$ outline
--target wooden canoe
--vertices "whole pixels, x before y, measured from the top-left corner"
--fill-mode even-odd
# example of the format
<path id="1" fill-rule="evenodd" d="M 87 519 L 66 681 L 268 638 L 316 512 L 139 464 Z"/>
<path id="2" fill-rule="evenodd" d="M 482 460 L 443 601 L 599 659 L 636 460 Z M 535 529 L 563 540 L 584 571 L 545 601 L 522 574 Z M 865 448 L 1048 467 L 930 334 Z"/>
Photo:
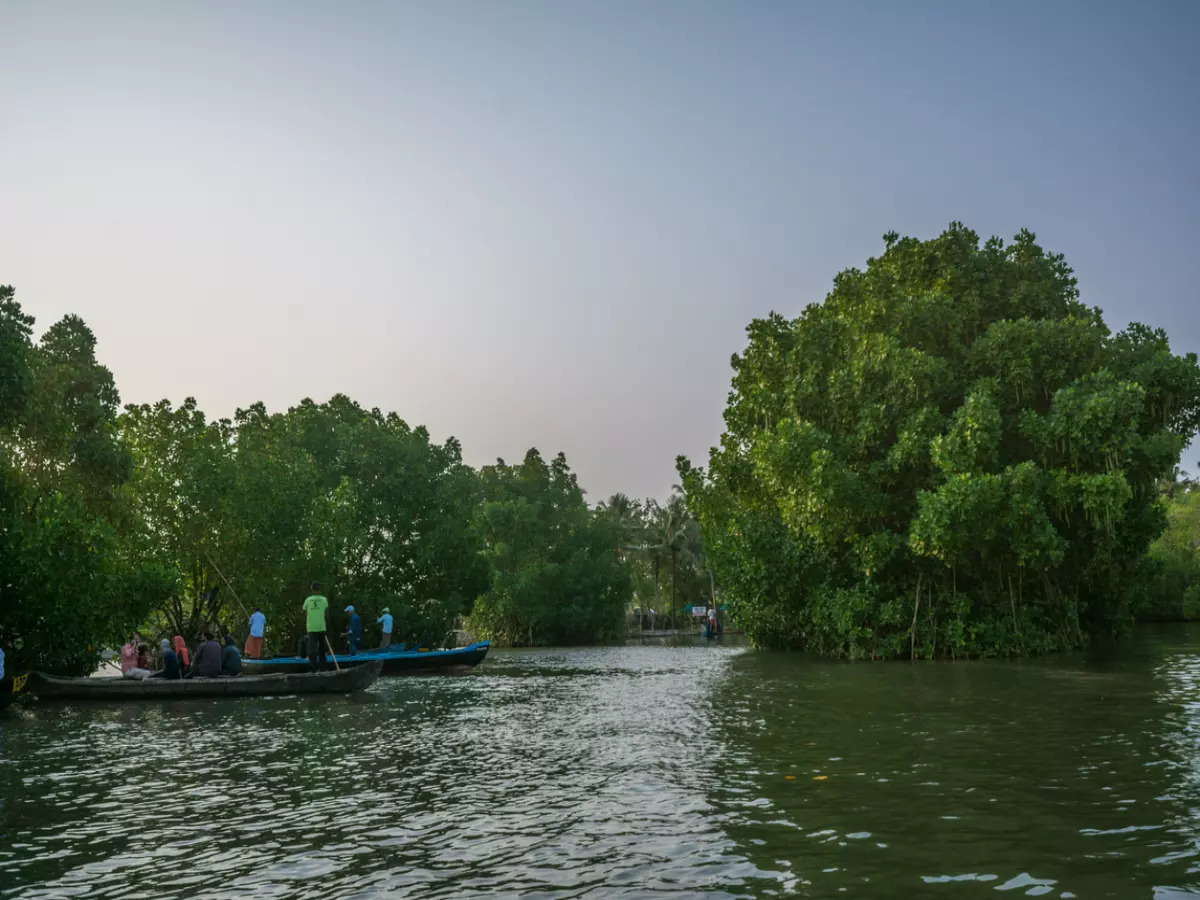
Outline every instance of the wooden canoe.
<path id="1" fill-rule="evenodd" d="M 178 679 L 75 678 L 56 677 L 37 672 L 30 674 L 25 692 L 39 699 L 52 700 L 82 700 L 87 699 L 133 701 L 174 698 L 222 698 L 319 693 L 348 693 L 367 689 L 380 675 L 381 663 L 334 671 L 296 674 L 242 675 L 227 677 Z"/>
<path id="2" fill-rule="evenodd" d="M 344 668 L 359 667 L 378 661 L 382 666 L 382 674 L 386 676 L 454 671 L 459 671 L 479 665 L 485 658 L 490 648 L 490 641 L 482 641 L 464 647 L 438 650 L 412 650 L 388 648 L 384 650 L 366 651 L 353 655 L 337 655 L 337 663 Z M 304 657 L 279 657 L 267 659 L 254 659 L 243 657 L 241 663 L 243 672 L 255 675 L 284 672 L 292 673 L 307 672 L 309 663 Z M 326 665 L 332 665 L 332 659 L 326 654 Z"/>

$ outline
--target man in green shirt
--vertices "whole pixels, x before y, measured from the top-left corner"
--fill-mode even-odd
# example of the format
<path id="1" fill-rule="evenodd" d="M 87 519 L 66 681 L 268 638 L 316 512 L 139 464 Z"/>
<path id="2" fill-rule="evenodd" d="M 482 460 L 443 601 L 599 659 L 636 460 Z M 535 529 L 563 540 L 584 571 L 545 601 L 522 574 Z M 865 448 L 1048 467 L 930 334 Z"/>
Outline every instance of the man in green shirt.
<path id="1" fill-rule="evenodd" d="M 320 593 L 321 583 L 313 582 L 310 589 L 311 593 L 304 602 L 302 607 L 306 614 L 306 626 L 308 642 L 308 655 L 311 671 L 318 671 L 324 667 L 326 636 L 326 612 L 328 608 L 328 600 Z"/>

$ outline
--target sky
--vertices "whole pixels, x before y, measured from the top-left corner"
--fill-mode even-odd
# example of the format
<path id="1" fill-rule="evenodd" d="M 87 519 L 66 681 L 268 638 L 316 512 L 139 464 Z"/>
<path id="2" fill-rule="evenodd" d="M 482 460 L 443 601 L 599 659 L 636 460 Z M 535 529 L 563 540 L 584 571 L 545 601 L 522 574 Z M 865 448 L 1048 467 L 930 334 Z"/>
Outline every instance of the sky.
<path id="1" fill-rule="evenodd" d="M 6 2 L 0 5 L 0 276 L 43 329 L 68 312 L 82 316 L 97 333 L 99 354 L 130 404 L 192 396 L 214 417 L 261 400 L 273 411 L 340 392 L 428 428 L 435 439 L 458 436 L 472 465 L 564 451 L 593 503 L 616 491 L 665 498 L 681 452 L 701 464 L 720 436 L 733 354 L 744 348 L 747 323 L 774 310 L 791 317 L 827 294 L 835 273 L 881 252 L 884 232 L 930 238 L 958 219 L 985 237 L 1029 229 L 1076 268 L 1084 301 L 1102 308 L 1114 329 L 1136 320 L 1167 329 L 1175 352 L 1200 352 L 1200 52 L 1200 2 L 706 2 L 702 0 L 505 2 Z M 1182 461 L 1195 472 L 1199 444 Z"/>

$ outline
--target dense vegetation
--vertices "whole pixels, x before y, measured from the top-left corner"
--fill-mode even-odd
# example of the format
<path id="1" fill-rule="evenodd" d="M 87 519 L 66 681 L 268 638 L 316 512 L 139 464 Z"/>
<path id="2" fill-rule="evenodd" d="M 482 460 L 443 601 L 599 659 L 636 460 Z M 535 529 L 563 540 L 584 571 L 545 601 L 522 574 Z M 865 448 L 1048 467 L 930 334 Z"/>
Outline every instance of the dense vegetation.
<path id="1" fill-rule="evenodd" d="M 777 315 L 750 324 L 748 349 L 733 360 L 735 373 L 722 438 L 705 471 L 678 460 L 688 499 L 703 528 L 713 567 L 733 610 L 757 644 L 854 657 L 1016 655 L 1079 646 L 1093 633 L 1117 633 L 1130 622 L 1147 570 L 1146 552 L 1165 525 L 1157 488 L 1200 423 L 1200 374 L 1195 355 L 1172 356 L 1164 333 L 1137 324 L 1114 336 L 1098 311 L 1080 302 L 1073 274 L 1061 256 L 1046 254 L 1025 231 L 1007 245 L 995 237 L 981 245 L 975 233 L 957 224 L 932 241 L 886 235 L 884 255 L 838 275 L 829 296 L 790 322 Z"/>
<path id="2" fill-rule="evenodd" d="M 488 589 L 475 604 L 472 623 L 482 631 L 511 644 L 543 642 L 558 644 L 574 644 L 614 638 L 623 632 L 625 613 L 631 591 L 630 576 L 614 551 L 617 535 L 615 523 L 605 516 L 594 516 L 561 453 L 548 466 L 535 449 L 529 451 L 521 464 L 509 466 L 502 461 L 481 471 L 484 500 L 474 518 L 492 576 Z"/>
<path id="3" fill-rule="evenodd" d="M 716 594 L 715 580 L 706 563 L 701 531 L 681 492 L 676 488 L 665 503 L 660 504 L 653 499 L 642 501 L 632 499 L 619 492 L 598 505 L 597 513 L 613 522 L 616 528 L 616 553 L 628 569 L 633 580 L 636 625 L 648 629 L 673 627 L 687 621 L 692 607 L 713 605 Z"/>
<path id="4" fill-rule="evenodd" d="M 1200 620 L 1200 485 L 1186 479 L 1168 483 L 1162 501 L 1166 511 L 1167 523 L 1164 531 L 1151 547 L 1148 562 L 1150 576 L 1147 580 L 1144 601 L 1139 610 L 1141 618 L 1157 620 Z"/>
<path id="5" fill-rule="evenodd" d="M 0 642 L 13 668 L 39 668 L 70 673 L 87 672 L 94 664 L 99 646 L 119 641 L 130 625 L 141 620 L 175 588 L 175 574 L 159 553 L 137 551 L 128 540 L 137 520 L 126 490 L 133 460 L 117 435 L 118 396 L 110 372 L 96 362 L 94 336 L 81 320 L 70 315 L 51 327 L 37 344 L 32 341 L 33 319 L 22 312 L 11 287 L 0 287 Z"/>
<path id="6" fill-rule="evenodd" d="M 120 436 L 136 460 L 129 486 L 138 521 L 137 546 L 164 550 L 180 573 L 178 588 L 160 608 L 164 628 L 188 636 L 217 621 L 236 631 L 256 605 L 268 616 L 276 649 L 286 649 L 283 638 L 299 631 L 298 605 L 312 579 L 322 581 L 334 604 L 333 626 L 345 623 L 340 611 L 351 603 L 371 623 L 385 605 L 399 617 L 405 639 L 420 643 L 438 642 L 487 585 L 487 571 L 469 521 L 480 487 L 473 471 L 462 463 L 458 443 L 434 444 L 423 428 L 411 428 L 396 416 L 365 410 L 342 395 L 323 405 L 305 401 L 285 413 L 269 414 L 260 403 L 237 412 L 233 420 L 208 421 L 191 399 L 176 409 L 168 403 L 129 407 L 120 420 Z"/>
<path id="7" fill-rule="evenodd" d="M 587 643 L 611 639 L 623 630 L 633 582 L 617 545 L 618 524 L 590 508 L 561 454 L 548 466 L 534 449 L 520 466 L 493 465 L 478 472 L 463 463 L 457 440 L 436 444 L 425 430 L 340 396 L 273 414 L 255 403 L 229 419 L 209 420 L 193 401 L 129 406 L 123 412 L 111 373 L 96 361 L 94 336 L 81 320 L 70 315 L 33 342 L 33 320 L 22 311 L 11 288 L 0 288 L 0 639 L 10 670 L 33 668 L 68 674 L 92 671 L 102 648 L 120 644 L 134 628 L 195 638 L 206 627 L 242 634 L 251 608 L 260 606 L 268 616 L 268 648 L 287 651 L 302 627 L 298 608 L 310 581 L 321 580 L 332 602 L 332 627 L 345 626 L 344 606 L 354 604 L 369 625 L 386 605 L 396 617 L 396 641 L 439 646 L 455 626 L 463 622 L 480 634 L 513 643 Z"/>

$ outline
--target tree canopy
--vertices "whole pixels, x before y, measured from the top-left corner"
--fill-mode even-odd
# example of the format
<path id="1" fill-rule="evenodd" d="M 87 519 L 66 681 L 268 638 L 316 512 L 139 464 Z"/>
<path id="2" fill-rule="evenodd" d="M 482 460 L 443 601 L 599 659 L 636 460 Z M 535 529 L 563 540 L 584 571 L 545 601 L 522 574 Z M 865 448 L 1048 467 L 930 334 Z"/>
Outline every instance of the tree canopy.
<path id="1" fill-rule="evenodd" d="M 397 616 L 402 632 L 415 643 L 439 643 L 487 584 L 487 570 L 469 520 L 479 492 L 474 472 L 464 465 L 455 439 L 436 445 L 423 428 L 412 428 L 396 415 L 366 410 L 340 394 L 324 405 L 306 401 L 284 413 L 270 415 L 260 403 L 237 412 L 233 420 L 207 421 L 191 399 L 176 409 L 168 403 L 130 407 L 121 419 L 121 430 L 137 461 L 130 489 L 144 527 L 139 537 L 149 545 L 165 547 L 183 576 L 162 612 L 172 630 L 191 635 L 217 618 L 241 626 L 253 606 L 263 609 L 272 625 L 277 645 L 300 631 L 299 603 L 311 581 L 318 579 L 335 602 L 334 625 L 342 621 L 341 609 L 351 604 L 368 620 L 387 606 Z"/>
<path id="2" fill-rule="evenodd" d="M 733 359 L 734 376 L 720 445 L 712 450 L 707 471 L 678 460 L 689 503 L 702 525 L 710 558 L 734 610 L 756 643 L 843 656 L 968 656 L 1027 653 L 1080 646 L 1090 633 L 1119 631 L 1131 620 L 1147 549 L 1164 527 L 1156 488 L 1200 423 L 1200 374 L 1195 355 L 1172 356 L 1165 333 L 1137 324 L 1112 335 L 1099 311 L 1080 302 L 1075 277 L 1061 255 L 1047 254 L 1025 230 L 1007 244 L 995 237 L 981 244 L 975 233 L 956 223 L 932 241 L 886 235 L 884 254 L 837 276 L 829 296 L 790 321 L 776 314 L 750 323 L 748 347 Z"/>
<path id="3" fill-rule="evenodd" d="M 622 633 L 632 588 L 629 573 L 617 554 L 622 528 L 615 518 L 592 514 L 575 477 L 561 452 L 548 465 L 534 448 L 519 465 L 506 465 L 503 460 L 480 470 L 483 500 L 473 520 L 491 573 L 490 585 L 476 603 L 471 623 L 485 634 L 511 644 L 579 644 L 613 639 Z"/>
<path id="4" fill-rule="evenodd" d="M 32 341 L 34 320 L 21 310 L 12 287 L 0 287 L 0 550 L 0 646 L 4 646 L 14 668 L 42 668 L 76 675 L 94 669 L 102 646 L 119 642 L 173 589 L 175 574 L 158 555 L 134 553 L 125 539 L 133 518 L 125 488 L 133 464 L 118 436 L 116 421 L 119 398 L 110 372 L 95 360 L 95 337 L 82 320 L 69 315 L 50 328 L 38 343 Z"/>

